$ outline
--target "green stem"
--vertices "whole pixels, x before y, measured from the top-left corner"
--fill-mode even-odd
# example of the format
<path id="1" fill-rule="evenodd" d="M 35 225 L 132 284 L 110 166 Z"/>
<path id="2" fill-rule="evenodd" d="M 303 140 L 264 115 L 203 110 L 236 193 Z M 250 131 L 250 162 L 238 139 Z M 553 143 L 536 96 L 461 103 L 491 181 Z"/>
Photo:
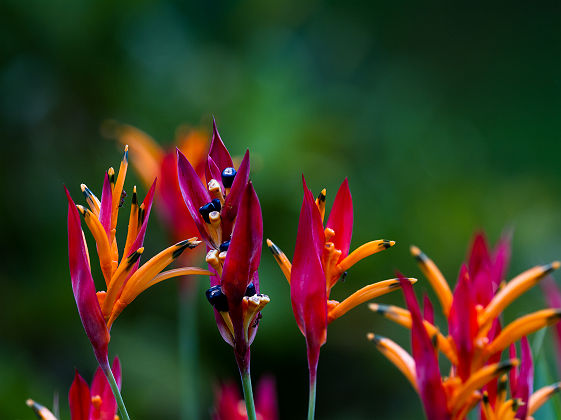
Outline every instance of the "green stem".
<path id="1" fill-rule="evenodd" d="M 309 420 L 313 420 L 315 416 L 316 393 L 316 389 L 317 377 L 314 373 L 314 375 L 310 375 L 309 394 L 308 415 L 307 419 Z"/>
<path id="2" fill-rule="evenodd" d="M 191 278 L 181 278 L 179 302 L 179 349 L 181 404 L 181 420 L 195 420 L 199 418 L 199 406 L 198 385 L 199 381 L 198 368 L 198 347 L 197 324 L 197 299 L 198 283 L 197 279 Z"/>
<path id="3" fill-rule="evenodd" d="M 107 369 L 103 369 L 113 393 L 118 405 L 119 410 L 122 420 L 131 420 L 128 414 L 123 400 L 119 389 L 111 369 L 107 365 Z"/>
<path id="4" fill-rule="evenodd" d="M 254 401 L 251 380 L 251 376 L 249 370 L 241 374 L 242 383 L 245 402 L 246 404 L 246 408 L 248 416 L 248 420 L 256 420 L 256 416 L 255 405 Z"/>

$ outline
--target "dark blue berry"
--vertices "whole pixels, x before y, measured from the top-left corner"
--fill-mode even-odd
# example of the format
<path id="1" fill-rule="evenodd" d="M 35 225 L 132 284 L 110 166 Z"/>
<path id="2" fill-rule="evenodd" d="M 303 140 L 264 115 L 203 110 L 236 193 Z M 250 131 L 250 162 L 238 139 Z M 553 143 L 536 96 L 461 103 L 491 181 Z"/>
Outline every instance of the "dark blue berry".
<path id="1" fill-rule="evenodd" d="M 226 252 L 228 249 L 230 245 L 230 240 L 223 242 L 219 247 L 220 252 Z"/>
<path id="2" fill-rule="evenodd" d="M 237 172 L 236 171 L 233 167 L 229 167 L 224 169 L 221 175 L 222 179 L 222 182 L 225 188 L 230 188 L 232 185 Z"/>
<path id="3" fill-rule="evenodd" d="M 212 202 L 211 202 L 204 205 L 199 208 L 199 212 L 205 221 L 206 223 L 210 223 L 209 217 L 209 213 L 213 211 L 214 211 L 214 206 Z"/>
<path id="4" fill-rule="evenodd" d="M 256 288 L 253 282 L 252 281 L 247 287 L 245 294 L 245 296 L 250 297 L 255 295 L 256 293 Z"/>
<path id="5" fill-rule="evenodd" d="M 207 299 L 211 305 L 215 307 L 219 312 L 228 312 L 228 303 L 226 295 L 222 292 L 220 284 L 210 288 L 206 291 L 206 295 Z"/>
<path id="6" fill-rule="evenodd" d="M 211 202 L 213 206 L 214 211 L 216 211 L 220 212 L 221 208 L 221 204 L 220 200 L 216 198 L 217 199 L 213 199 Z"/>

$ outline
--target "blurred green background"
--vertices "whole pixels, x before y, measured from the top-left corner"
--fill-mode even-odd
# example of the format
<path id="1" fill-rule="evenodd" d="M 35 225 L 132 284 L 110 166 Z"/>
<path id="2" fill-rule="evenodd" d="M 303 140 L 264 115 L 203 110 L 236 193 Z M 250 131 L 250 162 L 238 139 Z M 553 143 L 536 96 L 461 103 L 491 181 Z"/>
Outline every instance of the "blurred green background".
<path id="1" fill-rule="evenodd" d="M 292 1 L 186 2 L 176 1 L 5 1 L 0 5 L 0 122 L 2 131 L 0 220 L 3 241 L 0 302 L 0 419 L 33 419 L 24 402 L 28 396 L 50 406 L 55 391 L 59 393 L 62 417 L 68 419 L 66 396 L 76 367 L 89 381 L 95 368 L 93 354 L 79 320 L 72 295 L 67 264 L 65 183 L 78 201 L 81 181 L 99 192 L 104 170 L 119 163 L 120 148 L 100 135 L 100 125 L 107 117 L 133 124 L 165 144 L 171 144 L 176 126 L 185 123 L 210 129 L 213 114 L 228 148 L 235 156 L 251 149 L 254 181 L 263 208 L 265 234 L 292 256 L 302 192 L 299 176 L 304 172 L 313 191 L 328 188 L 328 205 L 345 175 L 349 177 L 355 208 L 353 247 L 375 238 L 396 239 L 398 246 L 359 263 L 332 293 L 337 300 L 370 282 L 393 277 L 395 268 L 422 280 L 416 286 L 419 295 L 428 286 L 407 251 L 414 242 L 433 258 L 453 284 L 474 230 L 485 229 L 494 243 L 506 227 L 515 229 L 510 277 L 531 266 L 561 257 L 561 38 L 560 2 L 512 2 L 496 5 L 401 2 Z M 408 345 L 408 333 L 373 314 L 363 305 L 331 325 L 320 359 L 317 410 L 318 419 L 422 419 L 420 402 L 405 379 L 364 337 L 372 330 Z M 134 419 L 179 419 L 181 395 L 178 376 L 177 285 L 171 280 L 140 296 L 121 316 L 112 331 L 111 353 L 121 356 L 124 372 L 124 397 Z M 261 268 L 262 291 L 272 296 L 251 351 L 254 382 L 265 372 L 276 375 L 281 418 L 305 418 L 307 400 L 307 376 L 304 339 L 296 327 L 290 305 L 288 284 L 265 248 Z M 220 380 L 238 378 L 231 349 L 219 336 L 203 292 L 207 283 L 201 280 L 198 313 L 200 333 L 201 406 L 206 418 L 213 401 L 213 386 Z M 151 256 L 170 243 L 156 216 L 151 218 L 145 251 Z M 507 319 L 544 306 L 541 290 L 536 289 L 510 307 Z M 551 350 L 539 354 L 538 383 L 556 377 Z M 400 292 L 379 300 L 402 304 Z M 131 170 L 125 188 L 139 181 Z M 548 406 L 535 419 L 552 418 Z M 552 348 L 547 334 L 545 348 Z"/>

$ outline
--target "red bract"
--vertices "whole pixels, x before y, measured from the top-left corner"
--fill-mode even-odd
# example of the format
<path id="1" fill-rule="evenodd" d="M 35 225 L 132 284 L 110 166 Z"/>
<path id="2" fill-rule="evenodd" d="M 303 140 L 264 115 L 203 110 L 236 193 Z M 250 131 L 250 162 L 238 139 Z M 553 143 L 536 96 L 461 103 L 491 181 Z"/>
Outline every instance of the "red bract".
<path id="1" fill-rule="evenodd" d="M 109 332 L 96 295 L 96 291 L 89 264 L 89 259 L 85 248 L 79 213 L 67 189 L 65 188 L 68 200 L 68 237 L 69 263 L 72 287 L 81 320 L 87 335 L 93 347 L 95 356 L 100 366 L 106 366 L 108 363 L 108 345 L 110 338 Z"/>
<path id="2" fill-rule="evenodd" d="M 325 343 L 327 334 L 327 311 L 326 280 L 321 261 L 321 257 L 325 240 L 321 218 L 318 208 L 315 203 L 311 192 L 307 188 L 304 181 L 304 197 L 301 210 L 290 281 L 292 307 L 298 326 L 306 339 L 310 380 L 315 381 L 319 356 L 319 349 Z"/>
<path id="3" fill-rule="evenodd" d="M 270 300 L 267 296 L 260 294 L 257 270 L 260 262 L 263 228 L 260 204 L 252 184 L 249 180 L 249 152 L 247 151 L 237 171 L 233 168 L 233 161 L 222 141 L 214 123 L 213 130 L 213 137 L 206 165 L 206 184 L 202 183 L 193 167 L 185 156 L 178 150 L 178 172 L 180 189 L 187 208 L 207 246 L 206 260 L 214 274 L 210 279 L 211 287 L 207 292 L 207 298 L 214 308 L 218 328 L 224 340 L 233 346 L 239 367 L 244 373 L 249 367 L 249 347 L 254 339 L 261 310 Z"/>
<path id="4" fill-rule="evenodd" d="M 108 381 L 102 369 L 99 366 L 96 371 L 90 388 L 84 379 L 76 371 L 74 380 L 70 388 L 68 396 L 69 405 L 71 416 L 71 420 L 116 420 L 117 404 Z M 39 418 L 45 420 L 57 420 L 55 416 L 46 408 L 32 400 L 27 400 L 27 405 L 31 407 Z M 116 382 L 119 389 L 121 389 L 121 366 L 118 358 L 115 358 L 111 369 Z"/>
<path id="5" fill-rule="evenodd" d="M 427 332 L 424 326 L 417 300 L 414 294 L 411 284 L 404 278 L 400 278 L 401 285 L 405 298 L 406 304 L 411 314 L 412 323 L 411 332 L 412 353 L 415 363 L 417 384 L 421 397 L 427 418 L 430 420 L 449 420 L 451 417 L 447 405 L 447 400 L 440 373 L 437 357 L 432 341 Z"/>
<path id="6" fill-rule="evenodd" d="M 237 387 L 232 383 L 227 383 L 218 388 L 216 394 L 216 399 L 214 411 L 212 416 L 213 420 L 247 420 L 248 416 L 244 402 L 240 395 Z M 255 402 L 256 406 L 256 412 L 259 419 L 264 420 L 278 420 L 278 411 L 276 397 L 276 389 L 274 379 L 270 377 L 264 377 L 259 382 L 257 386 Z"/>

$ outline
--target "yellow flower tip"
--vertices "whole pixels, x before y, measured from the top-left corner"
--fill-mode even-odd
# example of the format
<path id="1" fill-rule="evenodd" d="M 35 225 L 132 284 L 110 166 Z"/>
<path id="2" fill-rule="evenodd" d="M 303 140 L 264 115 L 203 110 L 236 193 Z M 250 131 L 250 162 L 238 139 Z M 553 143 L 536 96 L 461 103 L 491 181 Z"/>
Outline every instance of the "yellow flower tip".
<path id="1" fill-rule="evenodd" d="M 323 188 L 318 197 L 319 200 L 321 201 L 325 201 L 326 197 L 326 188 Z"/>
<path id="2" fill-rule="evenodd" d="M 367 340 L 372 341 L 374 341 L 376 339 L 376 335 L 373 333 L 370 332 L 366 334 L 366 336 Z"/>
<path id="3" fill-rule="evenodd" d="M 126 144 L 124 148 L 124 152 L 128 152 L 129 148 L 128 144 Z"/>
<path id="4" fill-rule="evenodd" d="M 421 254 L 422 254 L 422 252 L 417 246 L 413 245 L 411 245 L 410 248 L 410 254 L 411 252 L 412 256 L 417 257 Z"/>
<path id="5" fill-rule="evenodd" d="M 268 247 L 270 248 L 275 245 L 274 244 L 269 238 L 268 239 L 267 237 L 266 242 Z"/>
<path id="6" fill-rule="evenodd" d="M 560 268 L 561 266 L 561 262 L 559 261 L 555 261 L 550 264 L 551 267 L 550 270 L 547 270 L 547 273 L 549 273 Z"/>
<path id="7" fill-rule="evenodd" d="M 76 205 L 76 206 L 78 210 L 82 216 L 85 216 L 86 211 L 84 207 L 81 205 Z"/>
<path id="8" fill-rule="evenodd" d="M 390 247 L 394 246 L 396 243 L 395 241 L 391 240 L 390 241 L 386 241 L 383 243 L 385 247 L 389 248 Z"/>
<path id="9" fill-rule="evenodd" d="M 35 404 L 35 402 L 31 399 L 27 399 L 26 401 L 26 405 L 29 407 L 33 407 Z"/>

